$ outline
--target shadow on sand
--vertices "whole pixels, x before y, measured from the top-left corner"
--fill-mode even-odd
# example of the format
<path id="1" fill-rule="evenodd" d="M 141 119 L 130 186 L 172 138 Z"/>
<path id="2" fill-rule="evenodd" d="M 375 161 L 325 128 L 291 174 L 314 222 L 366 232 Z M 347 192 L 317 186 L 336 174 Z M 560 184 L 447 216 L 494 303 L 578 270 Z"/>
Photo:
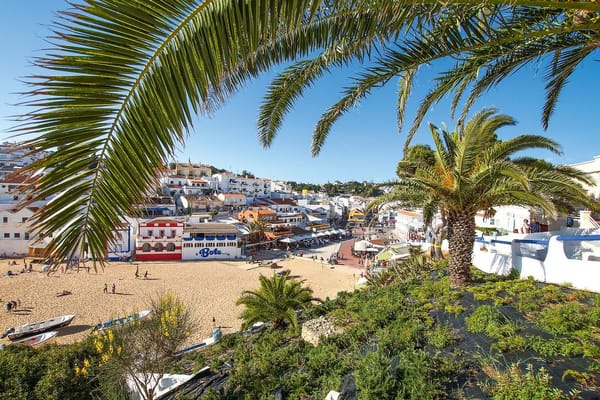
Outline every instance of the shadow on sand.
<path id="1" fill-rule="evenodd" d="M 14 314 L 19 315 L 30 315 L 32 312 L 32 307 L 23 307 L 16 310 L 10 311 Z"/>
<path id="2" fill-rule="evenodd" d="M 58 332 L 57 337 L 60 337 L 79 333 L 83 332 L 87 330 L 91 329 L 92 325 L 87 325 L 84 324 L 80 325 L 73 325 L 61 328 L 56 331 Z"/>

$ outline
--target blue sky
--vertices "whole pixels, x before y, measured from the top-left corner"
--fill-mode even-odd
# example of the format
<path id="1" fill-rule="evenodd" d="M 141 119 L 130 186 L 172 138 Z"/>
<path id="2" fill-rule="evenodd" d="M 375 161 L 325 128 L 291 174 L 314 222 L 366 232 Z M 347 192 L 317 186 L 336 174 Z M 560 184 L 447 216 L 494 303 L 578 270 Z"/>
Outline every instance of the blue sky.
<path id="1" fill-rule="evenodd" d="M 306 93 L 284 122 L 282 129 L 269 149 L 261 147 L 255 132 L 258 109 L 269 80 L 281 68 L 248 85 L 228 101 L 226 105 L 210 118 L 199 118 L 185 145 L 177 150 L 176 160 L 206 163 L 238 173 L 246 169 L 259 177 L 301 182 L 322 183 L 351 180 L 379 182 L 393 179 L 397 162 L 401 158 L 406 132 L 398 133 L 395 120 L 396 82 L 392 81 L 385 87 L 375 91 L 335 124 L 319 156 L 314 159 L 310 154 L 312 131 L 321 113 L 337 99 L 351 70 L 327 76 Z M 528 66 L 482 98 L 472 110 L 477 111 L 484 107 L 496 107 L 501 113 L 512 115 L 519 123 L 498 133 L 501 139 L 524 133 L 546 135 L 561 144 L 564 154 L 560 157 L 547 152 L 527 154 L 560 164 L 570 164 L 590 160 L 600 152 L 597 142 L 598 130 L 598 95 L 600 88 L 598 56 L 598 52 L 578 70 L 562 94 L 548 130 L 544 131 L 539 121 L 543 104 L 543 65 Z M 10 118 L 25 111 L 12 105 L 24 99 L 16 94 L 28 89 L 18 80 L 36 72 L 31 66 L 31 58 L 45 54 L 43 49 L 48 47 L 45 38 L 50 33 L 49 26 L 55 17 L 54 12 L 68 7 L 64 0 L 7 0 L 0 16 L 1 51 L 3 55 L 0 78 L 0 141 L 9 140 L 8 129 L 14 125 Z M 447 104 L 442 102 L 429 112 L 413 143 L 430 143 L 427 122 L 454 127 Z M 437 70 L 425 66 L 421 71 L 405 118 L 409 123 L 422 96 L 429 88 Z"/>

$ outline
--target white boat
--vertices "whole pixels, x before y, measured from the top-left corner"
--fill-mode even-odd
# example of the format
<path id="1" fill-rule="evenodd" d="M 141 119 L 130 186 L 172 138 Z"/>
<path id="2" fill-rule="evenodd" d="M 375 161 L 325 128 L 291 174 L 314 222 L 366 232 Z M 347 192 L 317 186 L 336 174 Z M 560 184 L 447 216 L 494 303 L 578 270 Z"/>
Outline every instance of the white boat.
<path id="1" fill-rule="evenodd" d="M 245 330 L 246 333 L 251 334 L 257 333 L 261 331 L 265 328 L 266 328 L 266 323 L 262 321 L 261 321 L 254 323 L 252 326 Z"/>
<path id="2" fill-rule="evenodd" d="M 13 341 L 21 338 L 34 335 L 62 327 L 66 326 L 71 323 L 75 315 L 65 315 L 42 321 L 31 323 L 17 327 L 10 328 L 0 337 L 7 337 Z"/>
<path id="3" fill-rule="evenodd" d="M 30 336 L 13 341 L 12 344 L 22 344 L 31 346 L 35 346 L 40 344 L 56 336 L 58 332 L 56 331 L 47 331 L 49 332 L 44 332 L 36 335 Z"/>
<path id="4" fill-rule="evenodd" d="M 138 400 L 145 398 L 144 396 L 147 390 L 152 391 L 152 399 L 159 400 L 167 395 L 174 392 L 178 388 L 179 388 L 187 382 L 197 377 L 200 377 L 210 371 L 210 367 L 206 366 L 199 371 L 191 375 L 177 374 L 145 374 L 139 373 L 135 374 L 135 378 L 130 375 L 126 381 L 133 399 Z"/>
<path id="5" fill-rule="evenodd" d="M 120 318 L 115 319 L 111 319 L 98 324 L 94 328 L 94 330 L 101 331 L 106 330 L 104 329 L 112 328 L 125 325 L 131 322 L 139 320 L 149 315 L 151 311 L 149 310 L 145 310 L 127 315 Z"/>
<path id="6" fill-rule="evenodd" d="M 176 355 L 180 355 L 197 350 L 197 349 L 211 345 L 219 341 L 222 336 L 222 331 L 218 328 L 213 329 L 213 333 L 212 337 L 204 339 L 203 341 L 199 343 L 180 350 L 175 353 Z"/>

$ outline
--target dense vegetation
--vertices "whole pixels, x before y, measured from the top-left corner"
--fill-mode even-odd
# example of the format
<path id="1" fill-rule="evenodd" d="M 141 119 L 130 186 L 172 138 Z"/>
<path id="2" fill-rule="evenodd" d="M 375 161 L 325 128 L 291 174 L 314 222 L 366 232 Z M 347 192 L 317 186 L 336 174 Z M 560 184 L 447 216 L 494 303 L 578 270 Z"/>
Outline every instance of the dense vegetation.
<path id="1" fill-rule="evenodd" d="M 382 193 L 378 186 L 378 184 L 370 182 L 361 182 L 355 181 L 327 183 L 324 184 L 300 183 L 292 181 L 288 183 L 293 191 L 301 192 L 305 190 L 316 193 L 323 192 L 330 196 L 343 195 L 354 195 L 366 197 L 376 196 Z"/>
<path id="2" fill-rule="evenodd" d="M 340 293 L 335 301 L 329 299 L 301 314 L 301 321 L 323 315 L 345 329 L 345 333 L 324 338 L 316 348 L 301 340 L 293 330 L 268 329 L 260 333 L 226 335 L 218 345 L 187 356 L 172 368 L 174 372 L 190 372 L 209 364 L 214 371 L 229 376 L 224 385 L 206 390 L 201 399 L 272 399 L 274 391 L 281 389 L 286 399 L 323 399 L 330 390 L 338 390 L 343 380 L 353 377 L 359 399 L 555 399 L 594 398 L 600 395 L 600 295 L 524 280 L 483 275 L 474 271 L 474 284 L 464 289 L 451 289 L 444 260 L 435 266 L 421 258 L 418 262 L 408 263 L 395 269 L 396 276 L 376 281 L 366 290 L 353 293 Z M 88 342 L 72 346 L 46 346 L 37 351 L 23 347 L 8 348 L 0 353 L 0 399 L 57 399 L 116 398 L 100 389 L 103 383 L 97 379 L 98 365 L 94 347 Z M 88 365 L 82 374 L 85 359 Z"/>

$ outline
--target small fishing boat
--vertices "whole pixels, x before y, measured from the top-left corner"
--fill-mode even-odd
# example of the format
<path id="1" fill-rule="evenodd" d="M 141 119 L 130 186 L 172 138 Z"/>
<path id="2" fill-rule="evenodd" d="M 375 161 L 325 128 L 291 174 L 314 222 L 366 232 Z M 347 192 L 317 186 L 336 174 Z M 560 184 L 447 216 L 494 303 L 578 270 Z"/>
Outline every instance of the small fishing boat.
<path id="1" fill-rule="evenodd" d="M 44 332 L 36 335 L 30 336 L 13 341 L 12 344 L 21 344 L 25 345 L 34 346 L 38 345 L 56 336 L 58 332 L 56 331 L 47 331 L 49 332 Z"/>
<path id="2" fill-rule="evenodd" d="M 152 399 L 159 400 L 167 397 L 169 398 L 178 397 L 180 396 L 169 396 L 175 394 L 177 390 L 190 381 L 208 376 L 211 372 L 208 365 L 192 375 L 180 374 L 137 373 L 133 375 L 129 375 L 125 381 L 130 390 L 131 398 L 137 400 L 145 399 L 148 393 L 152 393 Z"/>
<path id="3" fill-rule="evenodd" d="M 213 333 L 212 337 L 204 339 L 203 341 L 199 343 L 183 349 L 176 352 L 175 355 L 182 355 L 213 344 L 219 341 L 222 336 L 222 331 L 218 328 L 213 329 Z"/>
<path id="4" fill-rule="evenodd" d="M 93 329 L 97 331 L 102 331 L 107 329 L 125 325 L 134 321 L 139 320 L 149 315 L 151 311 L 149 310 L 144 310 L 134 313 L 130 314 L 120 318 L 107 320 L 107 321 L 97 324 Z"/>
<path id="5" fill-rule="evenodd" d="M 7 337 L 12 341 L 29 336 L 35 335 L 41 333 L 69 325 L 75 316 L 76 315 L 64 315 L 61 316 L 42 321 L 31 323 L 17 327 L 10 328 L 0 336 L 3 338 Z"/>

